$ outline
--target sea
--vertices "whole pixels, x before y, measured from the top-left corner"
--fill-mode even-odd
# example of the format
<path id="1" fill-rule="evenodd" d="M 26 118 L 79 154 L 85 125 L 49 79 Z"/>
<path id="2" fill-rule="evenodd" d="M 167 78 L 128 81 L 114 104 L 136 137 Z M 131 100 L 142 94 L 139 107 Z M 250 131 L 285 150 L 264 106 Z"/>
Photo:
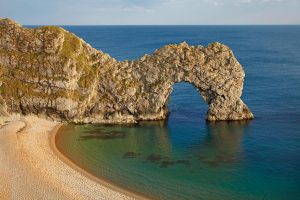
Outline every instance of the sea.
<path id="1" fill-rule="evenodd" d="M 90 173 L 123 188 L 153 199 L 176 200 L 300 200 L 300 26 L 248 26 L 62 26 L 67 30 L 76 34 L 94 47 L 121 61 L 137 59 L 145 54 L 149 54 L 167 44 L 176 44 L 185 41 L 190 45 L 207 45 L 214 42 L 220 42 L 229 46 L 238 60 L 242 65 L 246 74 L 242 98 L 254 114 L 255 119 L 251 121 L 221 122 L 209 123 L 205 119 L 208 107 L 194 86 L 188 83 L 176 83 L 168 103 L 170 114 L 165 121 L 143 122 L 133 125 L 107 125 L 93 124 L 77 125 L 71 124 L 62 126 L 57 134 L 56 141 L 57 148 L 74 163 Z"/>

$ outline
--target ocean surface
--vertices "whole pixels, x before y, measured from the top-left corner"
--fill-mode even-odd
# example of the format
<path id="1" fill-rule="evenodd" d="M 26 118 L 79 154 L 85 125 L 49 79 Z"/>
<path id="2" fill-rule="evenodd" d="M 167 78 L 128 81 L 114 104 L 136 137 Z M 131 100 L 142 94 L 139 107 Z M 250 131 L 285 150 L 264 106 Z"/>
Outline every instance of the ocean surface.
<path id="1" fill-rule="evenodd" d="M 228 45 L 244 68 L 246 74 L 242 98 L 252 111 L 256 118 L 252 121 L 207 123 L 205 119 L 207 105 L 194 87 L 187 83 L 176 83 L 168 105 L 171 113 L 167 120 L 156 122 L 145 122 L 135 125 L 65 125 L 59 131 L 56 142 L 58 149 L 78 165 L 95 175 L 128 189 L 156 199 L 189 200 L 239 200 L 300 200 L 300 26 L 65 26 L 65 28 L 82 38 L 94 47 L 107 53 L 119 60 L 136 59 L 145 54 L 149 54 L 164 45 L 186 41 L 190 45 L 205 45 L 217 41 Z"/>

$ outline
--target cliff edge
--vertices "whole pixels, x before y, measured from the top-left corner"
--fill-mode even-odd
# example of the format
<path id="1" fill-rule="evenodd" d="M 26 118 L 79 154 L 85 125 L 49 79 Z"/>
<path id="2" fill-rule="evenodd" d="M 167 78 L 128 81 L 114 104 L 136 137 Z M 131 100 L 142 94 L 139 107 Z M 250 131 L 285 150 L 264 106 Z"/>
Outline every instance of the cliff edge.
<path id="1" fill-rule="evenodd" d="M 179 82 L 188 82 L 194 85 L 208 105 L 207 120 L 211 121 L 222 120 L 244 120 L 253 118 L 253 114 L 241 99 L 244 78 L 245 74 L 242 67 L 228 47 L 219 43 L 212 43 L 206 47 L 198 46 L 190 46 L 185 43 L 165 46 L 157 50 L 151 55 L 145 55 L 137 60 L 120 62 L 101 51 L 95 49 L 78 37 L 62 28 L 51 26 L 41 27 L 33 29 L 25 28 L 10 19 L 0 19 L 0 115 L 8 115 L 12 113 L 19 113 L 24 115 L 33 114 L 58 120 L 88 123 L 130 123 L 145 120 L 157 120 L 167 118 L 167 102 L 172 90 L 172 84 Z"/>

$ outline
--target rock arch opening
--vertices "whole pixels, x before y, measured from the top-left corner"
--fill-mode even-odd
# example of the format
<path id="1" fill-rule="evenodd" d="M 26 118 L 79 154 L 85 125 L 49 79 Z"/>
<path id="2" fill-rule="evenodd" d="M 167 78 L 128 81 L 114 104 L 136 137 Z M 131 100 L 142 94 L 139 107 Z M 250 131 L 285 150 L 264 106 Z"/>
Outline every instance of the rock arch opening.
<path id="1" fill-rule="evenodd" d="M 174 83 L 172 86 L 172 90 L 169 96 L 165 106 L 167 107 L 169 113 L 168 114 L 168 120 L 175 121 L 195 121 L 199 122 L 200 120 L 204 120 L 206 117 L 206 113 L 208 109 L 207 103 L 204 100 L 196 86 L 188 82 L 177 82 L 179 83 Z"/>

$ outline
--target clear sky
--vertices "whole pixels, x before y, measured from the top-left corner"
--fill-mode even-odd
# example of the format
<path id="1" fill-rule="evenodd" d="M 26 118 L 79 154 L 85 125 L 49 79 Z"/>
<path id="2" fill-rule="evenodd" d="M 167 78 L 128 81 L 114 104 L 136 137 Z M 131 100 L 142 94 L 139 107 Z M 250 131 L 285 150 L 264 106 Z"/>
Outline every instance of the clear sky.
<path id="1" fill-rule="evenodd" d="M 30 24 L 43 25 L 49 24 L 60 25 L 66 24 L 69 25 L 125 25 L 130 24 L 134 25 L 141 24 L 145 25 L 158 24 L 183 25 L 194 24 L 196 25 L 209 24 L 300 24 L 300 0 L 0 0 L 0 18 L 11 18 L 23 24 L 30 25 Z"/>

